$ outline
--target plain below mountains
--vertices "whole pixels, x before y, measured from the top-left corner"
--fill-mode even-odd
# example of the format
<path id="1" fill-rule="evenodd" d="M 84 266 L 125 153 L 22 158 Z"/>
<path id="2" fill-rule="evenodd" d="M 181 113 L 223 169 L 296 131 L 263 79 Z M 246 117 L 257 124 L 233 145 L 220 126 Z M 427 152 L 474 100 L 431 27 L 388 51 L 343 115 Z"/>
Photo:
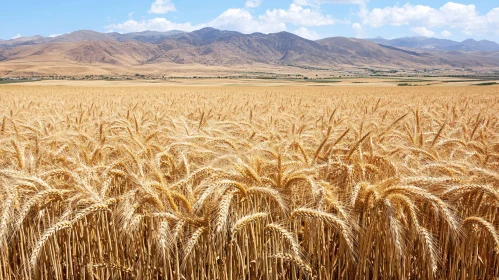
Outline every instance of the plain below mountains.
<path id="1" fill-rule="evenodd" d="M 257 33 L 247 34 L 231 31 L 223 31 L 211 28 L 205 28 L 194 32 L 171 31 L 167 32 L 141 32 L 124 34 L 114 33 L 101 33 L 87 30 L 79 31 L 51 38 L 39 36 L 0 41 L 0 71 L 11 73 L 37 65 L 41 72 L 59 72 L 63 69 L 62 65 L 71 65 L 77 67 L 92 65 L 102 68 L 109 66 L 127 68 L 139 66 L 170 63 L 179 64 L 197 64 L 219 66 L 252 65 L 256 64 L 324 67 L 359 66 L 390 66 L 402 68 L 422 68 L 433 67 L 456 68 L 493 68 L 499 66 L 499 48 L 495 47 L 494 42 L 467 42 L 468 48 L 446 42 L 430 44 L 433 39 L 421 40 L 419 45 L 400 43 L 411 40 L 399 41 L 379 39 L 367 40 L 339 37 L 328 38 L 316 41 L 308 40 L 288 32 L 268 34 Z M 439 46 L 446 45 L 447 50 Z M 58 71 L 57 65 L 62 67 Z"/>

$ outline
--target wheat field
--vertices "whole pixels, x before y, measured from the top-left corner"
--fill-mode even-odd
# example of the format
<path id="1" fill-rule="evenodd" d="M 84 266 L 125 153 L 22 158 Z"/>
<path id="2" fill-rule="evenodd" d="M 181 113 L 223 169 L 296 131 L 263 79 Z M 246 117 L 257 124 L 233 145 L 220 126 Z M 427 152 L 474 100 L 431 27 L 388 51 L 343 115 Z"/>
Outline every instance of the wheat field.
<path id="1" fill-rule="evenodd" d="M 413 88 L 355 87 L 153 87 L 1 86 L 0 94 L 0 279 L 304 279 L 497 279 L 499 275 L 499 113 L 499 89 L 495 87 L 417 87 Z"/>

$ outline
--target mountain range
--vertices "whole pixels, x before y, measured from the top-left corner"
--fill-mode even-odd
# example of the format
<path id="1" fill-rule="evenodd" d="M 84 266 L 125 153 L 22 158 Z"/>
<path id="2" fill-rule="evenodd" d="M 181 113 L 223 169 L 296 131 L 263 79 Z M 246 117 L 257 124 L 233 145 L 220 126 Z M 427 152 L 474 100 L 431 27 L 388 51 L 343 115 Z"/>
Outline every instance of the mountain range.
<path id="1" fill-rule="evenodd" d="M 244 65 L 323 67 L 357 66 L 361 67 L 376 66 L 386 66 L 402 68 L 492 68 L 499 67 L 499 45 L 490 41 L 478 41 L 469 40 L 462 42 L 418 37 L 389 40 L 379 38 L 367 40 L 341 37 L 335 37 L 312 41 L 287 32 L 264 34 L 260 33 L 244 34 L 233 31 L 224 31 L 211 28 L 204 28 L 193 32 L 172 31 L 166 32 L 148 31 L 124 34 L 116 33 L 103 33 L 87 30 L 78 31 L 54 37 L 37 36 L 0 41 L 0 74 L 14 75 L 28 72 L 44 74 L 52 73 L 63 74 L 70 69 L 71 74 L 97 74 L 136 71 L 161 65 L 197 65 L 230 67 Z"/>
<path id="2" fill-rule="evenodd" d="M 379 37 L 372 39 L 368 39 L 369 41 L 388 46 L 425 50 L 454 51 L 460 51 L 469 52 L 480 51 L 499 52 L 499 44 L 493 41 L 485 40 L 477 41 L 472 39 L 468 39 L 461 42 L 454 41 L 446 39 L 431 38 L 425 37 L 412 37 L 400 38 L 389 40 Z"/>
<path id="3" fill-rule="evenodd" d="M 112 33 L 101 33 L 90 30 L 82 30 L 71 33 L 49 37 L 38 36 L 28 37 L 24 37 L 8 40 L 0 40 L 0 49 L 11 48 L 26 45 L 34 45 L 51 43 L 64 42 L 101 41 L 130 42 L 158 43 L 169 37 L 183 33 L 182 31 L 176 31 L 176 30 L 165 32 L 148 31 L 123 34 L 114 32 Z"/>

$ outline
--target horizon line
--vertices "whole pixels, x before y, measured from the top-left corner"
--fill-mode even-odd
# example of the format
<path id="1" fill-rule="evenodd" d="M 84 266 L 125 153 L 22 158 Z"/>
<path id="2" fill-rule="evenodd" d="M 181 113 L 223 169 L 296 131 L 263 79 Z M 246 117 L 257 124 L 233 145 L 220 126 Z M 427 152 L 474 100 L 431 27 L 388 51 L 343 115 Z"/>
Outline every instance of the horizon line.
<path id="1" fill-rule="evenodd" d="M 121 32 L 111 30 L 107 32 L 103 32 L 90 29 L 83 29 L 77 30 L 62 34 L 52 35 L 47 36 L 41 35 L 21 36 L 16 38 L 4 39 L 0 39 L 0 41 L 11 41 L 26 38 L 36 37 L 49 38 L 56 38 L 62 36 L 67 35 L 78 32 L 85 31 L 90 31 L 95 32 L 101 34 L 108 34 L 115 33 L 123 35 L 136 33 L 151 32 L 166 33 L 174 31 L 185 33 L 190 33 L 198 31 L 205 29 L 212 29 L 220 31 L 235 32 L 241 34 L 247 35 L 258 34 L 270 35 L 271 34 L 288 33 L 310 41 L 316 41 L 331 38 L 347 38 L 365 40 L 372 40 L 381 39 L 390 41 L 399 39 L 410 38 L 421 38 L 442 40 L 446 40 L 461 43 L 466 41 L 471 40 L 478 42 L 486 41 L 491 42 L 498 44 L 495 40 L 487 39 L 483 39 L 479 40 L 471 38 L 465 39 L 462 41 L 458 41 L 450 39 L 444 38 L 433 37 L 419 36 L 411 36 L 390 38 L 386 38 L 381 36 L 371 37 L 356 37 L 338 36 L 326 37 L 314 40 L 305 38 L 296 34 L 292 32 L 286 31 L 263 33 L 265 32 L 258 32 L 246 33 L 238 31 L 232 30 L 219 29 L 212 27 L 207 26 L 200 29 L 189 31 L 184 31 L 175 29 L 164 31 L 150 30 L 146 30 L 130 32 L 121 33 Z"/>

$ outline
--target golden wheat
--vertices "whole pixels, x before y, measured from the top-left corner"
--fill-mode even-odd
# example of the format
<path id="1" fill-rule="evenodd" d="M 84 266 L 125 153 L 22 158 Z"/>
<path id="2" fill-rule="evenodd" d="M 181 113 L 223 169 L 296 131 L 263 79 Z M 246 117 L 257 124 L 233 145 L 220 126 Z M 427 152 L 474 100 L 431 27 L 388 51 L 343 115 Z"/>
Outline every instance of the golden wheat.
<path id="1" fill-rule="evenodd" d="M 0 94 L 0 279 L 228 279 L 499 279 L 499 97 L 497 88 L 436 87 L 396 88 L 300 87 L 97 87 L 1 86 Z"/>

